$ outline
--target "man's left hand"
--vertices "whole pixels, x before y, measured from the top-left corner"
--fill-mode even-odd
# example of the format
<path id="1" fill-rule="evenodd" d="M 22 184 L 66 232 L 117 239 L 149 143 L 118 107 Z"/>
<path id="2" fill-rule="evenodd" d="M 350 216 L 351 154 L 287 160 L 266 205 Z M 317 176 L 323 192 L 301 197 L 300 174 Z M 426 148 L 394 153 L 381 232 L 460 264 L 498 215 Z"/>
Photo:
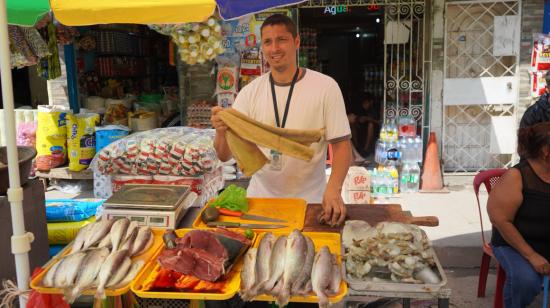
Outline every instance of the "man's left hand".
<path id="1" fill-rule="evenodd" d="M 341 190 L 328 187 L 327 188 L 324 193 L 322 206 L 323 210 L 323 215 L 324 221 L 332 227 L 340 225 L 344 222 L 346 218 L 347 212 L 345 205 L 341 196 Z"/>

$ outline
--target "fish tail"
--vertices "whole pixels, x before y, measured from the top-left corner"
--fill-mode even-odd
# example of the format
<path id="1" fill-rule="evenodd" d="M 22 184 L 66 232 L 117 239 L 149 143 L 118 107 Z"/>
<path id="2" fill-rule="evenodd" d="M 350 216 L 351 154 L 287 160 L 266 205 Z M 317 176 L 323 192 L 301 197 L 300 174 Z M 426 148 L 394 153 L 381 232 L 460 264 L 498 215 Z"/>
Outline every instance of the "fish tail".
<path id="1" fill-rule="evenodd" d="M 328 308 L 330 305 L 329 301 L 327 296 L 323 294 L 319 294 L 321 295 L 318 295 L 319 301 L 319 308 Z"/>
<path id="2" fill-rule="evenodd" d="M 68 304 L 73 304 L 76 299 L 80 296 L 81 290 L 78 286 L 71 290 L 73 291 L 69 290 L 65 296 L 65 300 L 66 300 Z"/>
<path id="3" fill-rule="evenodd" d="M 105 291 L 104 287 L 98 287 L 96 292 L 95 297 L 97 299 L 104 299 L 106 298 Z"/>
<path id="4" fill-rule="evenodd" d="M 284 307 L 288 304 L 290 297 L 290 290 L 289 292 L 288 288 L 283 288 L 277 297 L 277 299 L 276 301 L 278 306 L 280 307 Z"/>

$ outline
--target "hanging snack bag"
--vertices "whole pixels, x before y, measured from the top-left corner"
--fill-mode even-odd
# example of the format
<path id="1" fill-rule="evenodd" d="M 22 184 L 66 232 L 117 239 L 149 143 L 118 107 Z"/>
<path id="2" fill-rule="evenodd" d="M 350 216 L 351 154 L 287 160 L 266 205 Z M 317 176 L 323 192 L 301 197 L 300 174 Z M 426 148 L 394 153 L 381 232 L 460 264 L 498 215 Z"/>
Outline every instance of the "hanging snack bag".
<path id="1" fill-rule="evenodd" d="M 536 71 L 543 70 L 550 70 L 550 35 L 535 33 L 533 36 L 533 44 L 532 59 L 531 68 Z"/>
<path id="2" fill-rule="evenodd" d="M 63 165 L 66 161 L 67 149 L 67 141 L 66 116 L 68 111 L 66 108 L 59 106 L 38 106 L 38 126 L 36 134 L 37 141 L 36 144 L 37 154 L 36 161 L 37 169 L 41 171 L 48 171 L 53 168 Z"/>
<path id="3" fill-rule="evenodd" d="M 86 169 L 95 155 L 96 151 L 95 130 L 95 126 L 99 124 L 99 115 L 94 113 L 89 113 L 87 114 L 67 115 L 67 138 L 69 162 L 69 170 L 74 171 L 80 171 Z"/>

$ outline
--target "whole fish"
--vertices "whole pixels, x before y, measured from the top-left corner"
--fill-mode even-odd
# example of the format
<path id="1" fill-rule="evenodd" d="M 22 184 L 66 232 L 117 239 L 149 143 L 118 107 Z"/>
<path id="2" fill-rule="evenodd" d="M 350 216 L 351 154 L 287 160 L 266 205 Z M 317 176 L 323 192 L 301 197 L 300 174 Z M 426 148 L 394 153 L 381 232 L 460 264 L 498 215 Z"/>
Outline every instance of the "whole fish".
<path id="1" fill-rule="evenodd" d="M 110 248 L 112 247 L 112 243 L 110 234 L 107 234 L 99 243 L 97 246 L 97 248 L 102 248 L 107 247 L 105 248 Z"/>
<path id="2" fill-rule="evenodd" d="M 116 285 L 122 281 L 128 272 L 132 264 L 132 260 L 128 257 L 126 257 L 120 266 L 116 271 L 114 275 L 112 275 L 107 284 L 107 287 L 111 287 Z"/>
<path id="3" fill-rule="evenodd" d="M 241 280 L 239 294 L 242 300 L 247 301 L 251 300 L 253 298 L 249 298 L 249 294 L 250 290 L 254 287 L 255 281 L 255 271 L 257 252 L 257 248 L 250 248 L 247 252 L 244 257 L 244 261 L 243 268 L 240 275 Z"/>
<path id="4" fill-rule="evenodd" d="M 120 243 L 122 244 L 122 243 L 126 242 L 127 239 L 132 235 L 134 230 L 139 228 L 139 224 L 138 222 L 134 220 L 135 221 L 131 221 L 126 231 L 126 233 L 123 239 Z"/>
<path id="5" fill-rule="evenodd" d="M 95 298 L 105 299 L 105 287 L 110 279 L 114 274 L 117 269 L 121 266 L 125 259 L 128 255 L 128 250 L 119 250 L 115 251 L 108 256 L 102 265 L 98 275 L 98 284 L 96 293 Z"/>
<path id="6" fill-rule="evenodd" d="M 132 248 L 134 244 L 139 231 L 139 228 L 135 228 L 131 230 L 131 234 L 127 237 L 126 238 L 123 243 L 119 246 L 119 250 L 125 250 L 132 251 Z"/>
<path id="7" fill-rule="evenodd" d="M 272 253 L 270 257 L 270 269 L 269 280 L 264 284 L 263 289 L 264 292 L 269 292 L 273 289 L 275 285 L 283 275 L 285 267 L 286 245 L 287 240 L 287 236 L 280 236 L 274 244 Z"/>
<path id="8" fill-rule="evenodd" d="M 125 218 L 123 218 L 116 220 L 113 224 L 110 233 L 110 237 L 112 245 L 112 251 L 117 251 L 123 239 L 125 238 L 126 232 L 130 223 L 129 219 Z"/>
<path id="9" fill-rule="evenodd" d="M 71 247 L 71 253 L 75 253 L 81 250 L 88 235 L 88 230 L 94 226 L 95 222 L 86 225 L 81 228 L 77 234 L 76 238 L 75 238 Z"/>
<path id="10" fill-rule="evenodd" d="M 152 245 L 153 241 L 153 234 L 150 228 L 146 226 L 143 226 L 139 228 L 137 233 L 136 238 L 131 248 L 132 248 L 131 252 L 130 253 L 131 256 L 135 256 L 140 254 L 144 252 Z"/>
<path id="11" fill-rule="evenodd" d="M 331 279 L 328 291 L 329 295 L 333 296 L 338 294 L 339 293 L 340 285 L 342 278 L 340 267 L 338 263 L 337 258 L 333 253 L 332 255 L 332 272 Z"/>
<path id="12" fill-rule="evenodd" d="M 263 287 L 265 283 L 269 280 L 270 270 L 270 259 L 276 239 L 274 235 L 270 232 L 268 232 L 262 238 L 257 249 L 256 263 L 254 272 L 255 276 L 255 287 L 248 292 L 248 297 L 251 299 L 255 297 L 259 294 L 263 292 Z"/>
<path id="13" fill-rule="evenodd" d="M 69 304 L 72 304 L 76 298 L 78 298 L 82 292 L 93 284 L 97 277 L 102 265 L 109 254 L 109 248 L 100 248 L 98 249 L 93 249 L 88 251 L 86 256 L 82 263 L 73 288 L 72 290 L 68 290 L 65 294 L 65 298 Z"/>
<path id="14" fill-rule="evenodd" d="M 54 281 L 55 273 L 57 269 L 61 262 L 59 261 L 58 261 L 54 264 L 53 264 L 47 272 L 42 281 L 43 286 L 48 287 L 54 287 Z"/>
<path id="15" fill-rule="evenodd" d="M 307 246 L 307 252 L 305 261 L 303 265 L 303 269 L 293 285 L 291 289 L 291 294 L 296 295 L 301 295 L 303 292 L 306 284 L 311 278 L 311 271 L 313 266 L 313 262 L 315 255 L 315 249 L 314 244 L 310 237 L 304 236 L 306 240 Z"/>
<path id="16" fill-rule="evenodd" d="M 63 258 L 63 263 L 59 267 L 56 272 L 54 280 L 54 284 L 56 288 L 61 288 L 61 289 L 70 287 L 73 285 L 82 263 L 87 253 L 85 252 L 76 252 L 78 253 L 71 254 Z"/>
<path id="17" fill-rule="evenodd" d="M 133 262 L 124 279 L 113 287 L 115 289 L 127 286 L 135 277 L 139 272 L 145 263 L 142 259 L 137 261 Z"/>
<path id="18" fill-rule="evenodd" d="M 95 225 L 92 228 L 87 230 L 87 237 L 84 242 L 83 249 L 84 250 L 92 246 L 103 239 L 109 232 L 114 221 L 106 219 L 103 219 L 93 224 Z"/>
<path id="19" fill-rule="evenodd" d="M 282 283 L 282 288 L 277 298 L 277 303 L 279 307 L 283 307 L 287 305 L 289 301 L 292 286 L 303 271 L 303 267 L 305 263 L 307 254 L 307 241 L 300 231 L 295 229 L 291 232 L 286 241 L 284 269 Z"/>
<path id="20" fill-rule="evenodd" d="M 312 289 L 318 297 L 319 301 L 319 308 L 325 308 L 329 306 L 329 301 L 326 292 L 330 285 L 331 281 L 331 276 L 333 271 L 332 260 L 332 255 L 329 250 L 327 246 L 323 246 L 320 250 L 315 257 L 311 275 Z"/>

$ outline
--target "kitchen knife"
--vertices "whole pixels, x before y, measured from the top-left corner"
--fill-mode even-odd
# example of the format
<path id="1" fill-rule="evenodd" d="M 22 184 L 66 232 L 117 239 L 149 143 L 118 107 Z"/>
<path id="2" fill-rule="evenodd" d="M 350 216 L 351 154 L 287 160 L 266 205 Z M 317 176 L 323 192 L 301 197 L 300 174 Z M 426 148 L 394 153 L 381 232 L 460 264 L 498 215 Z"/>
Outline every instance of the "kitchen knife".
<path id="1" fill-rule="evenodd" d="M 234 222 L 227 222 L 218 221 L 214 222 L 208 222 L 207 225 L 209 227 L 217 227 L 238 228 L 263 229 L 276 229 L 289 227 L 287 225 L 283 225 L 263 224 L 250 224 Z"/>
<path id="2" fill-rule="evenodd" d="M 238 211 L 233 211 L 225 209 L 218 209 L 220 214 L 220 215 L 238 217 L 243 220 L 248 220 L 261 221 L 272 222 L 287 223 L 287 221 L 282 219 L 275 218 L 264 216 L 249 214 Z"/>

